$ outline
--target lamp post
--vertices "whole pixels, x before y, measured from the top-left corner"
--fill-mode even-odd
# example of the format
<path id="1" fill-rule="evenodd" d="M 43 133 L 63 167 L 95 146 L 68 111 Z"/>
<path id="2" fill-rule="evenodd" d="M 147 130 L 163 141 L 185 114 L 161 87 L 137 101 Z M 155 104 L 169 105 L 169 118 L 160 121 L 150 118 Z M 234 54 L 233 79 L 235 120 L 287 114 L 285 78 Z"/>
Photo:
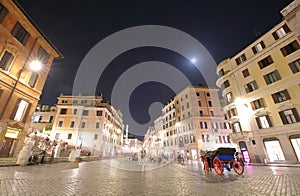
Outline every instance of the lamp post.
<path id="1" fill-rule="evenodd" d="M 18 73 L 18 75 L 13 87 L 1 112 L 0 116 L 0 120 L 4 119 L 3 118 L 4 113 L 8 106 L 14 92 L 15 92 L 17 85 L 19 82 L 22 74 L 25 69 L 25 68 L 28 63 L 30 59 L 30 57 L 35 46 L 37 42 L 37 40 L 41 37 L 36 37 L 32 47 L 31 48 L 21 69 Z M 30 68 L 34 71 L 36 71 L 40 69 L 41 67 L 41 63 L 39 61 L 35 60 L 30 63 Z"/>

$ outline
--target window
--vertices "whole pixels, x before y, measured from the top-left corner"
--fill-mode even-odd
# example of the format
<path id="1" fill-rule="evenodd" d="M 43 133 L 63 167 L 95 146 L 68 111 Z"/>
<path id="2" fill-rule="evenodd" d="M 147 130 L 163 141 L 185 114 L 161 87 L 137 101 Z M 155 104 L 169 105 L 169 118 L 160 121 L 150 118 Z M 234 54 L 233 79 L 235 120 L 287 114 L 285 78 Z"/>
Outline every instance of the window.
<path id="1" fill-rule="evenodd" d="M 218 123 L 216 122 L 211 122 L 211 125 L 213 129 L 218 129 Z"/>
<path id="2" fill-rule="evenodd" d="M 49 121 L 49 123 L 52 123 L 53 121 L 54 116 L 50 116 Z"/>
<path id="3" fill-rule="evenodd" d="M 94 140 L 97 140 L 98 138 L 98 134 L 94 134 Z"/>
<path id="4" fill-rule="evenodd" d="M 300 71 L 300 58 L 298 59 L 297 60 L 290 63 L 289 64 L 290 68 L 294 74 L 295 73 L 296 73 Z"/>
<path id="5" fill-rule="evenodd" d="M 40 46 L 38 51 L 37 54 L 38 59 L 43 62 L 43 64 L 47 65 L 45 64 L 47 64 L 50 57 L 50 56 L 43 47 Z"/>
<path id="6" fill-rule="evenodd" d="M 236 116 L 237 116 L 237 112 L 236 108 L 231 108 L 233 109 L 228 110 L 228 114 L 229 118 Z"/>
<path id="7" fill-rule="evenodd" d="M 264 115 L 264 116 L 257 117 L 256 119 L 259 129 L 267 128 L 272 127 L 272 125 L 270 119 L 268 115 Z"/>
<path id="8" fill-rule="evenodd" d="M 214 116 L 214 111 L 210 111 L 211 116 Z"/>
<path id="9" fill-rule="evenodd" d="M 265 48 L 265 45 L 263 41 L 260 42 L 256 45 L 253 47 L 252 48 L 253 53 L 255 54 L 261 51 Z"/>
<path id="10" fill-rule="evenodd" d="M 72 138 L 72 134 L 70 133 L 69 132 L 67 139 L 71 139 Z"/>
<path id="11" fill-rule="evenodd" d="M 291 109 L 279 112 L 279 114 L 284 125 L 287 124 L 292 124 L 298 122 L 300 122 L 300 119 L 297 111 L 296 108 L 292 108 L 294 109 Z"/>
<path id="12" fill-rule="evenodd" d="M 4 19 L 8 12 L 8 11 L 0 2 L 0 24 L 3 19 Z"/>
<path id="13" fill-rule="evenodd" d="M 234 122 L 232 126 L 233 128 L 233 132 L 238 133 L 236 132 L 241 132 L 242 130 L 241 129 L 240 122 L 235 122 L 235 124 Z"/>
<path id="14" fill-rule="evenodd" d="M 195 143 L 195 136 L 191 135 L 190 137 L 190 141 L 191 143 Z"/>
<path id="15" fill-rule="evenodd" d="M 102 116 L 102 111 L 97 111 L 96 115 L 98 116 Z"/>
<path id="16" fill-rule="evenodd" d="M 19 99 L 20 100 L 16 103 L 15 107 L 14 111 L 15 109 L 15 113 L 13 112 L 14 117 L 13 120 L 20 121 L 21 121 L 24 115 L 25 115 L 25 111 L 29 103 L 23 100 Z"/>
<path id="17" fill-rule="evenodd" d="M 225 75 L 225 72 L 223 68 L 218 72 L 219 77 L 221 77 Z"/>
<path id="18" fill-rule="evenodd" d="M 188 98 L 188 95 L 186 93 L 185 98 Z"/>
<path id="19" fill-rule="evenodd" d="M 85 128 L 86 122 L 82 122 L 81 127 L 81 128 Z"/>
<path id="20" fill-rule="evenodd" d="M 62 100 L 62 103 L 65 104 L 69 101 L 67 100 Z"/>
<path id="21" fill-rule="evenodd" d="M 70 126 L 70 128 L 74 128 L 75 122 L 76 121 L 71 121 Z"/>
<path id="22" fill-rule="evenodd" d="M 56 133 L 55 135 L 55 139 L 58 140 L 59 138 L 60 133 Z"/>
<path id="23" fill-rule="evenodd" d="M 189 138 L 187 136 L 184 138 L 185 144 L 187 144 L 189 143 Z"/>
<path id="24" fill-rule="evenodd" d="M 209 97 L 210 97 L 210 93 L 206 93 L 206 96 Z"/>
<path id="25" fill-rule="evenodd" d="M 60 114 L 67 114 L 67 109 L 66 108 L 62 108 L 60 111 Z"/>
<path id="26" fill-rule="evenodd" d="M 226 94 L 226 104 L 232 103 L 233 101 L 233 97 L 232 92 L 230 92 Z"/>
<path id="27" fill-rule="evenodd" d="M 242 55 L 235 59 L 237 65 L 241 64 L 242 62 L 246 61 L 246 58 L 245 54 L 242 54 Z"/>
<path id="28" fill-rule="evenodd" d="M 252 109 L 255 110 L 261 108 L 263 108 L 265 106 L 264 103 L 263 98 L 256 100 L 251 102 Z"/>
<path id="29" fill-rule="evenodd" d="M 184 111 L 184 106 L 182 106 L 182 111 Z"/>
<path id="30" fill-rule="evenodd" d="M 242 71 L 242 73 L 244 77 L 245 78 L 249 76 L 250 76 L 249 70 L 247 69 L 246 69 Z"/>
<path id="31" fill-rule="evenodd" d="M 196 96 L 200 96 L 200 93 L 198 92 L 196 92 Z"/>
<path id="32" fill-rule="evenodd" d="M 189 103 L 187 101 L 186 107 L 189 108 Z"/>
<path id="33" fill-rule="evenodd" d="M 62 120 L 58 122 L 58 127 L 61 128 L 63 124 L 63 121 Z"/>
<path id="34" fill-rule="evenodd" d="M 76 109 L 73 110 L 73 115 L 76 115 L 78 110 Z"/>
<path id="35" fill-rule="evenodd" d="M 198 106 L 201 106 L 201 101 L 198 101 Z"/>
<path id="36" fill-rule="evenodd" d="M 25 45 L 26 44 L 29 37 L 29 34 L 22 25 L 21 25 L 18 21 L 11 32 L 12 35 L 23 45 Z"/>
<path id="37" fill-rule="evenodd" d="M 96 128 L 99 128 L 100 127 L 100 123 L 98 122 L 96 122 Z"/>
<path id="38" fill-rule="evenodd" d="M 14 58 L 14 56 L 10 53 L 6 51 L 5 51 L 0 61 L 0 68 L 4 70 L 8 71 L 9 67 L 11 64 Z"/>
<path id="39" fill-rule="evenodd" d="M 260 69 L 262 69 L 268 66 L 273 63 L 273 60 L 271 56 L 267 56 L 267 57 L 258 62 Z"/>
<path id="40" fill-rule="evenodd" d="M 280 49 L 284 57 L 285 56 L 286 56 L 294 52 L 300 48 L 299 44 L 296 40 L 292 42 L 284 47 Z"/>
<path id="41" fill-rule="evenodd" d="M 282 37 L 284 37 L 288 32 L 289 34 L 290 30 L 286 24 L 284 24 L 281 28 L 274 32 L 272 34 L 275 40 L 277 40 Z"/>
<path id="42" fill-rule="evenodd" d="M 287 90 L 282 90 L 284 91 L 281 91 L 277 93 L 272 94 L 272 96 L 274 103 L 280 103 L 290 99 L 290 96 Z"/>
<path id="43" fill-rule="evenodd" d="M 83 110 L 82 116 L 83 115 L 84 116 L 88 116 L 89 112 L 88 110 Z"/>
<path id="44" fill-rule="evenodd" d="M 200 117 L 201 116 L 203 116 L 203 111 L 201 109 L 199 112 Z"/>
<path id="45" fill-rule="evenodd" d="M 226 80 L 221 86 L 222 89 L 224 89 L 230 86 L 230 84 L 228 80 Z"/>
<path id="46" fill-rule="evenodd" d="M 39 77 L 38 73 L 34 72 L 32 72 L 30 78 L 28 82 L 28 85 L 33 88 L 34 88 L 38 79 L 38 75 Z"/>
<path id="47" fill-rule="evenodd" d="M 255 80 L 249 83 L 244 86 L 247 93 L 253 92 L 253 91 L 258 89 L 257 85 Z"/>
<path id="48" fill-rule="evenodd" d="M 212 101 L 208 101 L 208 106 L 211 107 L 212 107 Z"/>
<path id="49" fill-rule="evenodd" d="M 267 85 L 271 84 L 281 79 L 281 78 L 277 70 L 274 71 L 263 76 Z"/>
<path id="50" fill-rule="evenodd" d="M 201 129 L 207 129 L 207 122 L 202 121 L 201 123 L 200 121 L 200 125 Z"/>

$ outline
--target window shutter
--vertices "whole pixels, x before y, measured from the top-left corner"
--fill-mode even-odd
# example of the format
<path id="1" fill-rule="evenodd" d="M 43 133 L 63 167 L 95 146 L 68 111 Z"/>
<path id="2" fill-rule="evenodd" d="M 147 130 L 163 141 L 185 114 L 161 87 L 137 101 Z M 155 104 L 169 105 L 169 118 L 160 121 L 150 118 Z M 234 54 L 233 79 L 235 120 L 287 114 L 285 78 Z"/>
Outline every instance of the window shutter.
<path id="1" fill-rule="evenodd" d="M 287 100 L 291 99 L 291 98 L 287 90 L 285 90 L 283 91 L 285 95 Z"/>
<path id="2" fill-rule="evenodd" d="M 278 40 L 279 38 L 276 32 L 273 32 L 272 34 L 275 40 Z"/>
<path id="3" fill-rule="evenodd" d="M 25 124 L 29 116 L 32 104 L 30 102 L 27 107 L 26 112 L 22 120 L 23 123 Z"/>
<path id="4" fill-rule="evenodd" d="M 298 50 L 300 48 L 299 44 L 296 40 L 292 42 L 292 45 L 295 50 Z"/>
<path id="5" fill-rule="evenodd" d="M 20 97 L 16 102 L 13 110 L 10 116 L 10 119 L 13 120 L 14 120 L 14 118 L 18 109 L 19 105 L 21 101 Z"/>
<path id="6" fill-rule="evenodd" d="M 272 94 L 272 96 L 274 103 L 278 103 L 278 98 L 276 94 Z"/>
<path id="7" fill-rule="evenodd" d="M 269 127 L 273 127 L 272 123 L 269 116 L 267 115 L 266 114 L 266 118 L 268 122 L 269 126 Z"/>
<path id="8" fill-rule="evenodd" d="M 257 117 L 256 120 L 257 124 L 260 130 L 262 128 L 261 123 L 259 119 L 259 117 Z"/>
<path id="9" fill-rule="evenodd" d="M 284 114 L 284 111 L 280 111 L 282 112 L 279 112 L 280 117 L 284 125 L 288 124 L 286 117 Z"/>
<path id="10" fill-rule="evenodd" d="M 284 26 L 283 24 L 283 28 L 286 33 L 292 32 L 291 31 L 287 25 L 286 23 Z"/>
<path id="11" fill-rule="evenodd" d="M 285 47 L 280 49 L 283 55 L 283 56 L 287 56 L 288 54 L 288 53 Z"/>
<path id="12" fill-rule="evenodd" d="M 260 42 L 263 49 L 266 47 L 263 41 Z"/>
<path id="13" fill-rule="evenodd" d="M 257 52 L 256 48 L 254 47 L 252 47 L 252 50 L 255 55 Z"/>
<path id="14" fill-rule="evenodd" d="M 252 102 L 250 103 L 253 110 L 257 110 L 256 109 L 254 102 Z"/>
<path id="15" fill-rule="evenodd" d="M 267 85 L 271 83 L 269 79 L 268 75 L 265 75 L 263 76 Z"/>
<path id="16" fill-rule="evenodd" d="M 293 108 L 292 111 L 295 117 L 297 122 L 300 122 L 299 114 L 298 113 L 296 109 L 297 108 Z"/>

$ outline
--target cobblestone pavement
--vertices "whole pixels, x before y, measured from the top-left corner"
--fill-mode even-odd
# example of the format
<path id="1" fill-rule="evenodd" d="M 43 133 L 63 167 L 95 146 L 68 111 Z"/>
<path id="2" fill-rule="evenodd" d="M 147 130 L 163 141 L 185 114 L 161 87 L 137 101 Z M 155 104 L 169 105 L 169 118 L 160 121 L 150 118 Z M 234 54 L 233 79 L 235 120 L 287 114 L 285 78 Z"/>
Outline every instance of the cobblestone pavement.
<path id="1" fill-rule="evenodd" d="M 165 164 L 161 167 L 156 164 L 137 165 L 136 162 L 125 162 L 121 163 L 116 160 L 103 160 L 79 163 L 61 163 L 32 166 L 0 167 L 0 195 L 20 195 L 24 196 L 35 195 L 56 195 L 58 196 L 65 195 L 151 195 L 232 195 L 300 195 L 300 168 L 294 167 L 246 166 L 244 174 L 240 176 L 231 171 L 219 176 L 213 171 L 206 174 L 202 168 L 202 164 L 195 162 L 189 164 L 183 165 L 172 163 Z M 132 167 L 141 168 L 134 171 L 127 168 Z"/>

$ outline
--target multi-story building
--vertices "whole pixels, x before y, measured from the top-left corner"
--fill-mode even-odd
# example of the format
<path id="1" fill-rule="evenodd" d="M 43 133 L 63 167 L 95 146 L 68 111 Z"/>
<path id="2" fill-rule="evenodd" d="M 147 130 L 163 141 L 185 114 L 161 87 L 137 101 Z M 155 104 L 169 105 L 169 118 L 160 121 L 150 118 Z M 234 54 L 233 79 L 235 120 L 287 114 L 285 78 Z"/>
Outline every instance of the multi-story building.
<path id="1" fill-rule="evenodd" d="M 13 0 L 0 0 L 0 157 L 16 156 L 23 146 L 23 142 L 28 129 L 30 121 L 39 100 L 53 60 L 57 58 L 62 58 L 61 54 L 49 40 L 41 30 L 26 13 L 20 5 Z M 41 67 L 40 71 L 33 71 L 31 68 L 37 69 Z"/>
<path id="2" fill-rule="evenodd" d="M 50 136 L 52 128 L 54 117 L 56 113 L 56 106 L 44 105 L 42 105 L 38 104 L 37 108 L 36 106 L 36 110 L 33 114 L 31 124 L 30 122 L 29 132 L 37 132 L 44 135 L 45 136 Z"/>
<path id="3" fill-rule="evenodd" d="M 54 118 L 54 121 L 50 139 L 67 142 L 76 146 L 81 146 L 88 149 L 93 155 L 98 156 L 109 157 L 114 156 L 115 153 L 120 153 L 122 149 L 123 139 L 123 131 L 124 129 L 122 113 L 114 108 L 109 102 L 103 100 L 101 95 L 95 96 L 70 96 L 61 94 L 58 98 L 57 107 L 57 112 Z"/>
<path id="4" fill-rule="evenodd" d="M 154 125 L 155 129 L 159 129 L 156 135 L 159 139 L 155 139 L 163 144 L 159 148 L 159 152 L 162 152 L 166 156 L 173 158 L 179 154 L 183 154 L 190 159 L 199 159 L 201 150 L 211 150 L 220 146 L 230 146 L 235 147 L 228 136 L 231 130 L 227 121 L 226 120 L 219 100 L 217 88 L 210 88 L 202 86 L 197 86 L 191 87 L 189 86 L 180 92 L 165 105 L 162 110 L 162 116 L 158 119 L 154 121 Z M 160 125 L 162 121 L 162 128 Z"/>
<path id="5" fill-rule="evenodd" d="M 295 162 L 300 160 L 300 120 L 299 116 L 300 106 L 300 101 L 299 97 L 300 91 L 300 52 L 299 39 L 300 1 L 298 0 L 293 2 L 286 8 L 282 12 L 286 18 L 267 32 L 262 36 L 237 54 L 231 58 L 225 60 L 218 64 L 217 71 L 219 78 L 217 81 L 217 85 L 222 88 L 222 94 L 226 101 L 226 105 L 224 109 L 229 115 L 233 130 L 230 138 L 238 145 L 244 156 L 250 156 L 251 162 Z"/>

